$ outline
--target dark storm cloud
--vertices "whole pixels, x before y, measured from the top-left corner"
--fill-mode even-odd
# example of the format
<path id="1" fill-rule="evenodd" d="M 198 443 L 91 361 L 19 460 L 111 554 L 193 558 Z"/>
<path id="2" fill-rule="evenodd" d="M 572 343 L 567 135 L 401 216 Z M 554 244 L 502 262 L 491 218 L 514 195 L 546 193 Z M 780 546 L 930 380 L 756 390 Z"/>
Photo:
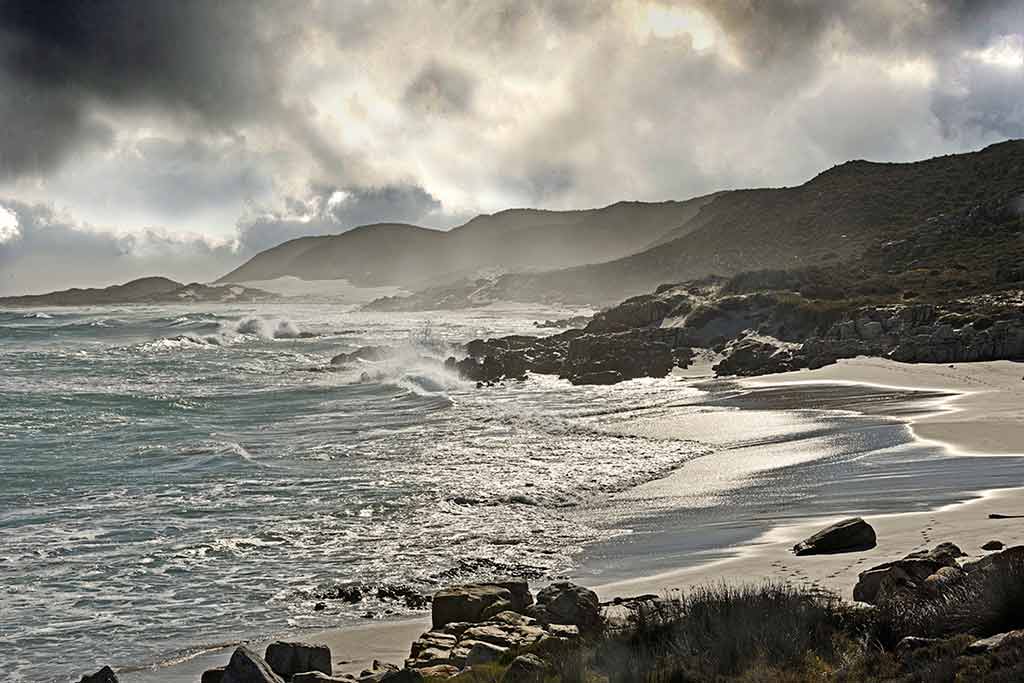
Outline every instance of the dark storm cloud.
<path id="1" fill-rule="evenodd" d="M 286 211 L 268 213 L 240 221 L 238 227 L 238 251 L 245 255 L 250 255 L 297 237 L 340 233 L 361 225 L 382 222 L 419 224 L 433 227 L 440 220 L 448 227 L 450 218 L 441 214 L 441 202 L 418 186 L 395 185 L 377 188 L 350 188 L 343 190 L 327 187 L 314 187 L 309 199 L 301 200 L 293 198 L 286 201 Z"/>
<path id="2" fill-rule="evenodd" d="M 460 69 L 442 64 L 435 60 L 425 65 L 409 84 L 404 92 L 403 101 L 407 107 L 421 112 L 440 115 L 465 114 L 471 109 L 476 82 L 470 75 Z"/>
<path id="3" fill-rule="evenodd" d="M 577 209 L 627 199 L 678 199 L 724 188 L 801 183 L 822 169 L 851 158 L 903 161 L 976 149 L 1007 136 L 1024 136 L 1024 45 L 1024 3 L 1007 0 L 624 0 L 364 1 L 276 0 L 97 0 L 93 2 L 0 0 L 0 194 L 69 208 L 68 240 L 45 247 L 59 253 L 119 253 L 110 277 L 121 279 L 154 252 L 189 255 L 166 263 L 209 263 L 241 257 L 296 236 L 340 232 L 365 223 L 394 220 L 442 228 L 462 221 L 466 212 L 491 212 L 512 206 Z M 190 230 L 221 235 L 232 247 L 196 244 L 173 233 Z M 81 219 L 111 231 L 135 230 L 138 243 L 83 227 Z M 55 216 L 44 234 L 61 234 Z M 168 233 L 140 229 L 149 225 L 166 226 Z"/>
<path id="4" fill-rule="evenodd" d="M 0 174 L 49 171 L 75 145 L 104 136 L 103 128 L 92 120 L 92 107 L 99 102 L 122 107 L 152 106 L 195 117 L 204 125 L 228 130 L 245 121 L 278 113 L 282 59 L 278 41 L 291 29 L 266 3 L 249 0 L 176 0 L 169 2 L 98 0 L 87 2 L 72 0 L 4 0 L 0 4 L 0 69 L 5 87 L 0 93 L 0 110 L 5 114 L 4 125 L 27 134 L 19 137 L 5 134 L 0 152 Z"/>

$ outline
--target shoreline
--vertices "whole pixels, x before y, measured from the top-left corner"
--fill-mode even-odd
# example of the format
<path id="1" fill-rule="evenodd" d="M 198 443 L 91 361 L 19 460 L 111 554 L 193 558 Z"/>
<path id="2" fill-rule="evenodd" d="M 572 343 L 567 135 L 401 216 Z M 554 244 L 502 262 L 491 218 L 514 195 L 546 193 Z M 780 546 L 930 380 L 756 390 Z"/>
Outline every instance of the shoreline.
<path id="1" fill-rule="evenodd" d="M 867 551 L 797 558 L 789 551 L 794 544 L 842 517 L 823 516 L 775 526 L 748 543 L 737 546 L 728 557 L 717 558 L 698 566 L 591 586 L 604 599 L 623 593 L 661 593 L 666 590 L 720 582 L 756 582 L 775 579 L 830 590 L 848 600 L 859 572 L 869 566 L 901 558 L 908 552 L 946 541 L 957 543 L 971 558 L 984 555 L 978 545 L 990 539 L 999 539 L 1009 546 L 1024 543 L 1024 524 L 1015 525 L 1012 519 L 988 519 L 988 513 L 1024 514 L 1024 473 L 1021 480 L 1000 488 L 964 492 L 964 499 L 929 510 L 876 514 L 865 517 L 878 531 L 878 546 Z M 1020 456 L 1024 454 L 1024 420 L 1024 364 L 1002 361 L 956 364 L 905 364 L 878 358 L 859 357 L 815 370 L 805 370 L 740 380 L 742 386 L 761 388 L 813 384 L 870 386 L 891 389 L 946 392 L 950 395 L 938 400 L 937 410 L 914 416 L 888 416 L 904 424 L 917 442 L 937 444 L 951 454 L 966 456 Z"/>
<path id="2" fill-rule="evenodd" d="M 750 541 L 717 550 L 713 559 L 685 568 L 589 586 L 604 600 L 647 593 L 668 594 L 675 590 L 713 583 L 756 583 L 774 581 L 829 590 L 848 600 L 860 570 L 904 556 L 907 552 L 952 540 L 971 556 L 981 556 L 980 544 L 994 538 L 1010 545 L 1024 543 L 1024 526 L 1008 519 L 988 519 L 988 513 L 1024 513 L 1024 478 L 1005 487 L 976 491 L 965 491 L 961 500 L 932 509 L 865 516 L 878 532 L 878 546 L 868 551 L 796 558 L 790 551 L 791 545 L 844 516 L 818 516 L 775 526 Z M 815 370 L 806 370 L 740 380 L 740 386 L 761 388 L 806 384 L 859 385 L 893 389 L 947 392 L 936 410 L 911 416 L 880 414 L 905 425 L 916 441 L 937 444 L 948 452 L 963 455 L 1024 455 L 1016 443 L 1024 443 L 1024 406 L 1024 380 L 1024 364 L 1001 361 L 953 365 L 908 365 L 875 358 L 859 358 Z M 374 659 L 403 662 L 412 641 L 429 628 L 429 616 L 346 626 L 300 635 L 304 639 L 327 643 L 331 647 L 337 671 L 360 671 Z M 227 646 L 154 669 L 149 667 L 124 673 L 123 681 L 195 682 L 204 669 L 222 664 L 230 650 Z"/>

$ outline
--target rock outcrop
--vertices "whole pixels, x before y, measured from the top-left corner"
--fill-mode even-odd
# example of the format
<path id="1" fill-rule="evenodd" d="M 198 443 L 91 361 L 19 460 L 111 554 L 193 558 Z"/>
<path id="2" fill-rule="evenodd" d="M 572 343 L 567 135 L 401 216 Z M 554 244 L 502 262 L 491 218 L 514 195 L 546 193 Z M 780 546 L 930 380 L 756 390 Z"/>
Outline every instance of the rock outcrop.
<path id="1" fill-rule="evenodd" d="M 794 546 L 793 551 L 797 556 L 834 553 L 870 549 L 876 545 L 876 535 L 873 527 L 861 518 L 857 517 L 843 520 L 832 525 L 818 532 Z"/>
<path id="2" fill-rule="evenodd" d="M 534 601 L 525 581 L 518 580 L 486 584 L 471 584 L 446 588 L 435 593 L 432 602 L 432 624 L 435 629 L 454 622 L 462 622 L 475 623 L 506 610 L 519 612 L 526 609 Z"/>
<path id="3" fill-rule="evenodd" d="M 977 640 L 968 646 L 966 652 L 973 655 L 988 653 L 993 652 L 1012 644 L 1024 642 L 1024 629 L 1001 633 Z"/>
<path id="4" fill-rule="evenodd" d="M 855 600 L 872 604 L 878 604 L 897 599 L 930 594 L 961 581 L 964 575 L 956 559 L 964 554 L 952 543 L 944 543 L 931 550 L 911 554 L 900 560 L 879 565 L 860 573 L 852 594 Z"/>
<path id="5" fill-rule="evenodd" d="M 222 679 L 223 683 L 284 683 L 283 679 L 274 672 L 266 661 L 257 654 L 245 646 L 239 646 L 233 653 L 228 664 L 225 668 Z"/>
<path id="6" fill-rule="evenodd" d="M 536 604 L 530 611 L 530 615 L 538 619 L 541 623 L 551 625 L 569 625 L 577 627 L 581 633 L 591 633 L 599 630 L 603 622 L 600 603 L 597 594 L 588 589 L 570 582 L 558 582 L 550 585 L 538 592 Z"/>
<path id="7" fill-rule="evenodd" d="M 326 645 L 295 642 L 278 641 L 269 644 L 266 649 L 264 659 L 274 672 L 287 679 L 298 673 L 318 671 L 330 676 L 333 672 L 330 649 Z"/>
<path id="8" fill-rule="evenodd" d="M 605 333 L 593 333 L 576 329 L 546 338 L 518 335 L 498 339 L 474 340 L 466 345 L 467 357 L 461 360 L 451 359 L 446 363 L 466 379 L 484 382 L 522 378 L 528 372 L 539 374 L 555 374 L 575 384 L 609 384 L 640 377 L 663 377 L 677 366 L 686 368 L 693 354 L 681 330 L 656 328 Z"/>
<path id="9" fill-rule="evenodd" d="M 571 584 L 557 584 L 541 591 L 537 597 L 544 600 L 544 615 L 550 604 L 558 615 L 557 623 L 543 623 L 532 615 L 538 608 L 525 581 L 514 580 L 454 587 L 438 591 L 434 598 L 433 627 L 412 644 L 406 667 L 431 676 L 444 677 L 474 665 L 492 662 L 504 658 L 507 653 L 515 654 L 538 648 L 550 648 L 568 644 L 580 637 L 580 629 L 572 621 L 589 624 L 600 620 L 600 608 L 591 592 Z M 596 618 L 591 611 L 595 606 L 598 611 Z"/>

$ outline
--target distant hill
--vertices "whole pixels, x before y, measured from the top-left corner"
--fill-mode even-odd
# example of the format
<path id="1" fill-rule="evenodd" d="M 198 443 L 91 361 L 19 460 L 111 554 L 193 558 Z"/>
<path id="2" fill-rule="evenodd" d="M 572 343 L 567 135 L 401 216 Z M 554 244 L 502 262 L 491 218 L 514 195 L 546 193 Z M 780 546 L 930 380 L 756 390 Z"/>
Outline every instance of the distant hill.
<path id="1" fill-rule="evenodd" d="M 1012 140 L 971 153 L 944 156 L 913 163 L 880 163 L 853 161 L 831 168 L 799 187 L 722 192 L 711 199 L 685 224 L 668 234 L 647 250 L 603 263 L 539 273 L 509 274 L 495 279 L 486 293 L 476 289 L 478 299 L 531 301 L 550 300 L 583 303 L 606 303 L 652 290 L 660 284 L 701 278 L 711 274 L 729 276 L 746 271 L 797 268 L 849 261 L 882 244 L 931 231 L 947 216 L 993 202 L 1018 204 L 1015 198 L 1024 195 L 1024 141 Z M 974 236 L 965 234 L 961 242 L 954 241 L 952 251 L 972 249 Z"/>
<path id="2" fill-rule="evenodd" d="M 247 282 L 294 276 L 309 280 L 346 279 L 360 286 L 398 285 L 412 288 L 450 282 L 482 272 L 556 269 L 610 260 L 639 251 L 670 231 L 676 233 L 712 198 L 708 196 L 685 201 L 656 203 L 622 202 L 599 209 L 568 211 L 514 209 L 477 217 L 447 233 L 406 224 L 379 224 L 364 226 L 336 235 L 297 238 L 260 253 L 240 267 L 221 278 L 219 282 Z"/>
<path id="3" fill-rule="evenodd" d="M 104 288 L 75 288 L 43 294 L 0 298 L 0 306 L 79 306 L 136 303 L 176 303 L 250 301 L 275 299 L 277 295 L 262 290 L 236 286 L 211 286 L 198 283 L 185 284 L 163 277 L 147 277 Z"/>

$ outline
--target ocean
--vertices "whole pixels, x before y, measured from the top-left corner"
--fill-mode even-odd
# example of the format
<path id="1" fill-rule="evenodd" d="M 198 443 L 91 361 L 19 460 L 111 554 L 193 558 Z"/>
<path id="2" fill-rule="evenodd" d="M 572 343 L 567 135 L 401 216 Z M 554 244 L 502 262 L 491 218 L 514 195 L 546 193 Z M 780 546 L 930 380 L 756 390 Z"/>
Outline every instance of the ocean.
<path id="1" fill-rule="evenodd" d="M 157 679 L 161 667 L 217 645 L 422 613 L 415 597 L 448 583 L 515 574 L 539 582 L 563 575 L 598 582 L 706 561 L 786 520 L 834 512 L 901 511 L 961 500 L 967 492 L 1015 483 L 1016 459 L 959 457 L 934 444 L 918 443 L 894 413 L 934 409 L 943 396 L 864 388 L 754 391 L 729 382 L 697 383 L 680 375 L 603 387 L 575 387 L 547 375 L 481 388 L 447 373 L 440 364 L 460 343 L 478 337 L 537 332 L 532 323 L 572 312 L 525 306 L 423 314 L 369 314 L 338 304 L 130 306 L 0 311 L 0 643 L 10 681 L 68 681 L 106 664 Z M 368 345 L 396 346 L 396 358 L 340 370 L 329 368 L 330 357 Z"/>

